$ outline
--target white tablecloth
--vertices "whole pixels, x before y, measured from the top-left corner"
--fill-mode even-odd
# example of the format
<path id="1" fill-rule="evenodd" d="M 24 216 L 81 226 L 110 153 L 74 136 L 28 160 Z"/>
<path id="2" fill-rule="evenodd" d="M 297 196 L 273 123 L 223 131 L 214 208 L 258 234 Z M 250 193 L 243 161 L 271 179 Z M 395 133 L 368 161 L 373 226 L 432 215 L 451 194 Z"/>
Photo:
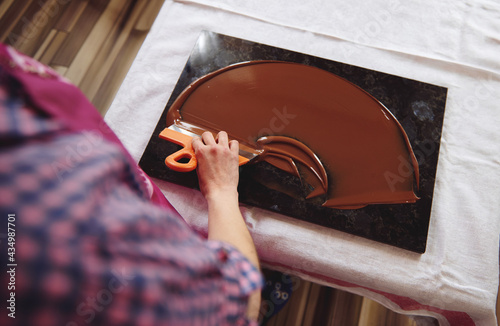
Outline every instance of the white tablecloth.
<path id="1" fill-rule="evenodd" d="M 499 271 L 500 151 L 500 3 L 491 0 L 399 1 L 374 0 L 288 1 L 195 0 L 176 1 L 167 0 L 105 118 L 135 159 L 139 160 L 200 32 L 207 30 L 447 87 L 448 92 L 426 253 L 421 255 L 251 207 L 241 207 L 254 238 L 260 257 L 267 266 L 294 273 L 307 279 L 369 297 L 398 312 L 436 317 L 442 325 L 496 325 L 495 308 Z M 198 191 L 159 181 L 160 188 L 178 211 L 196 229 L 207 230 L 206 203 Z"/>

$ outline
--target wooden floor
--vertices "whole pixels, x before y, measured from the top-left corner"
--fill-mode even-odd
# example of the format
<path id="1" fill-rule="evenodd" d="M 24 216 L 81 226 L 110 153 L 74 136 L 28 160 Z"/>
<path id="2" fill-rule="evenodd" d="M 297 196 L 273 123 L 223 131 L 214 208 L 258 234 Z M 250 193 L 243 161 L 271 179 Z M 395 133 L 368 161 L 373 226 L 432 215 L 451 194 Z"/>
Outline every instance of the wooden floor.
<path id="1" fill-rule="evenodd" d="M 366 298 L 350 293 L 306 281 L 293 276 L 285 278 L 289 284 L 293 284 L 293 292 L 285 306 L 264 325 L 267 326 L 379 326 L 383 325 L 388 326 L 417 326 L 416 322 L 407 316 L 399 314 L 387 309 L 376 302 Z M 263 309 L 262 313 L 268 310 Z"/>
<path id="2" fill-rule="evenodd" d="M 157 14 L 164 0 L 74 0 L 70 1 L 52 0 L 2 0 L 0 4 L 0 41 L 12 45 L 17 49 L 51 67 L 69 79 L 82 90 L 102 114 L 106 112 L 131 65 Z M 329 325 L 341 325 L 374 326 L 385 325 L 404 326 L 417 325 L 414 321 L 406 316 L 397 314 L 366 298 L 301 280 L 301 285 L 292 295 L 286 306 L 266 324 L 270 326 Z"/>
<path id="3" fill-rule="evenodd" d="M 82 90 L 103 115 L 106 112 L 149 30 L 164 0 L 63 0 L 3 0 L 0 4 L 0 40 L 15 47 L 22 52 L 50 66 L 70 80 Z"/>

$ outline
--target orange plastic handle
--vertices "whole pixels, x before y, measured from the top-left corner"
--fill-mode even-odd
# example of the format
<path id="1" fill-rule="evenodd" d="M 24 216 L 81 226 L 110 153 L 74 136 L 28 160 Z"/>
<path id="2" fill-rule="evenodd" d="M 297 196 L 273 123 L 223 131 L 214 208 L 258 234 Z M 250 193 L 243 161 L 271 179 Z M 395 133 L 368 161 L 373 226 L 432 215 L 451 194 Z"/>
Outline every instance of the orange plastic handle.
<path id="1" fill-rule="evenodd" d="M 172 142 L 183 147 L 182 149 L 168 156 L 165 160 L 165 164 L 171 169 L 178 172 L 189 172 L 197 168 L 197 160 L 194 151 L 192 147 L 192 137 L 188 135 L 182 133 L 168 128 L 166 128 L 160 133 L 159 137 Z M 250 160 L 246 157 L 239 155 L 239 166 L 246 164 Z M 178 161 L 185 158 L 190 160 L 186 163 L 182 163 Z"/>
<path id="2" fill-rule="evenodd" d="M 249 163 L 249 159 L 240 155 L 239 158 L 239 166 L 246 164 L 248 161 Z"/>
<path id="3" fill-rule="evenodd" d="M 171 169 L 178 172 L 189 172 L 194 170 L 197 166 L 197 160 L 193 149 L 191 144 L 192 140 L 192 137 L 168 128 L 166 128 L 160 133 L 159 137 L 166 140 L 170 141 L 178 145 L 183 146 L 183 148 L 176 152 L 168 156 L 165 160 L 165 164 Z M 190 160 L 186 163 L 182 163 L 178 161 L 185 158 Z"/>

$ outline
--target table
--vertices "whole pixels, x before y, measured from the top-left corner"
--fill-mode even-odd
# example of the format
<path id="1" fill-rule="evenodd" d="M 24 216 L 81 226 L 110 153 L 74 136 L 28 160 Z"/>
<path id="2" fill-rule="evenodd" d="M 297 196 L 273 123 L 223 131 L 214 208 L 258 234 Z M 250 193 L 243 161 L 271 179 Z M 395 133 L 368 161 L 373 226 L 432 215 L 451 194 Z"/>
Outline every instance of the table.
<path id="1" fill-rule="evenodd" d="M 264 266 L 295 274 L 309 280 L 369 297 L 397 312 L 434 317 L 443 325 L 494 325 L 496 296 L 498 287 L 498 262 L 500 189 L 497 185 L 500 180 L 500 111 L 496 109 L 499 102 L 500 63 L 497 59 L 500 36 L 500 4 L 484 0 L 461 2 L 373 1 L 368 4 L 359 0 L 354 1 L 264 2 L 185 0 L 181 1 L 166 1 L 146 40 L 105 118 L 135 159 L 139 160 L 201 31 L 207 30 L 445 87 L 448 91 L 426 250 L 423 255 L 245 205 L 241 207 Z M 194 190 L 157 180 L 158 184 L 166 196 L 193 228 L 203 233 L 207 227 L 206 203 L 200 193 Z"/>

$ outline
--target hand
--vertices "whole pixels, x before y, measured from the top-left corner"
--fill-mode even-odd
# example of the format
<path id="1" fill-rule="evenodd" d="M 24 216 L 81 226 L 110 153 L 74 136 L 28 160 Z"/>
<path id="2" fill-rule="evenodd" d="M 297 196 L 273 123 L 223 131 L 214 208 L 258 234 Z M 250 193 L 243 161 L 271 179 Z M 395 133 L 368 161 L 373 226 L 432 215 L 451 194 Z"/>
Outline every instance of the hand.
<path id="1" fill-rule="evenodd" d="M 192 142 L 193 148 L 198 161 L 197 171 L 199 180 L 200 190 L 207 200 L 219 196 L 237 196 L 237 188 L 239 175 L 238 160 L 239 143 L 235 140 L 229 141 L 227 133 L 221 130 L 215 140 L 211 132 L 204 132 L 201 138 L 195 137 Z"/>
<path id="2" fill-rule="evenodd" d="M 222 130 L 215 139 L 210 132 L 203 133 L 201 138 L 195 137 L 191 143 L 198 161 L 197 170 L 200 188 L 208 203 L 208 239 L 226 242 L 234 246 L 259 269 L 259 263 L 257 253 L 251 236 L 239 209 L 237 188 L 239 175 L 238 142 L 234 140 L 228 142 L 228 134 Z M 251 319 L 257 320 L 260 307 L 260 291 L 255 291 L 250 297 L 246 315 Z"/>

